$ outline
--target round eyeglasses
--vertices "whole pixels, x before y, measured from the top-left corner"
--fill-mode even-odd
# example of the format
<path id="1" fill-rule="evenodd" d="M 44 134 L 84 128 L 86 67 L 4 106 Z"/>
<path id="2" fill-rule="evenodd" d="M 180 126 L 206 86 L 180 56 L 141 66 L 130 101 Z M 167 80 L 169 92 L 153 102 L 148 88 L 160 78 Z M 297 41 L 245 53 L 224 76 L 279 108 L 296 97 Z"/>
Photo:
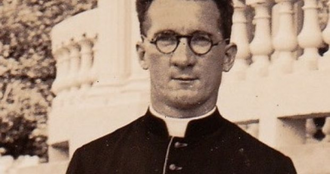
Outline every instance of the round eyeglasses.
<path id="1" fill-rule="evenodd" d="M 218 45 L 227 40 L 227 39 L 214 43 L 209 34 L 199 33 L 195 33 L 191 35 L 179 35 L 172 33 L 164 33 L 160 34 L 150 41 L 148 40 L 150 43 L 155 45 L 159 52 L 163 53 L 164 54 L 169 54 L 175 52 L 175 51 L 180 43 L 181 38 L 187 38 L 188 44 L 193 53 L 197 55 L 204 55 L 208 53 L 212 48 L 213 47 Z M 147 39 L 146 36 L 142 36 Z"/>

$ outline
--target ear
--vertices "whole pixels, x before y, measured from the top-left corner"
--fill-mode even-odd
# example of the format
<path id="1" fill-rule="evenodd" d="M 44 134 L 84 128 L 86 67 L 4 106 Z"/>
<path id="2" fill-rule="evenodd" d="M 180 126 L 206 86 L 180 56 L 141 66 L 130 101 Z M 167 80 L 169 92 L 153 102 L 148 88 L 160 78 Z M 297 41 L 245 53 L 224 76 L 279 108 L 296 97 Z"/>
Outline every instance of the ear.
<path id="1" fill-rule="evenodd" d="M 143 43 L 139 41 L 136 45 L 136 50 L 138 55 L 139 61 L 139 63 L 142 68 L 142 69 L 147 70 L 149 67 L 149 61 L 146 59 L 145 54 L 145 48 Z"/>
<path id="2" fill-rule="evenodd" d="M 237 48 L 236 44 L 232 43 L 231 43 L 227 45 L 226 44 L 225 50 L 225 54 L 223 62 L 223 70 L 224 72 L 228 72 L 232 67 L 234 63 L 235 57 L 237 52 Z"/>

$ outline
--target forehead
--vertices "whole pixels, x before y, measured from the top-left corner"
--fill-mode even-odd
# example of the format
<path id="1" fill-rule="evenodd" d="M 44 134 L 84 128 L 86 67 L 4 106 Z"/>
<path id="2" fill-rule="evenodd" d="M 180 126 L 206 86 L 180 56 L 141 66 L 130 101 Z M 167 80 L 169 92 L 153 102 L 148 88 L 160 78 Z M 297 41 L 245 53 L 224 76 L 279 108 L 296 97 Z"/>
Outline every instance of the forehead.
<path id="1" fill-rule="evenodd" d="M 146 23 L 147 31 L 147 35 L 154 34 L 166 30 L 171 30 L 180 34 L 189 34 L 196 31 L 201 31 L 209 33 L 213 35 L 220 34 L 219 23 L 220 14 L 216 5 L 212 0 L 154 0 L 149 8 L 146 16 L 147 18 Z"/>

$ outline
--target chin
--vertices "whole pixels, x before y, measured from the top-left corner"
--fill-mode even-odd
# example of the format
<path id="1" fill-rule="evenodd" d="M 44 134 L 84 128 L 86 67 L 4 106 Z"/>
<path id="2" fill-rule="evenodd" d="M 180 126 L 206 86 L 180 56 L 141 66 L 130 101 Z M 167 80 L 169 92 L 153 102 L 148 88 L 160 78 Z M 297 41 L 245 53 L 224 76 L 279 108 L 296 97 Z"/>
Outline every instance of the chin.
<path id="1" fill-rule="evenodd" d="M 178 91 L 173 93 L 171 94 L 173 95 L 169 96 L 170 104 L 171 102 L 173 106 L 184 109 L 188 109 L 192 107 L 195 107 L 204 103 L 206 99 L 199 95 L 201 93 L 199 93 L 195 91 Z"/>

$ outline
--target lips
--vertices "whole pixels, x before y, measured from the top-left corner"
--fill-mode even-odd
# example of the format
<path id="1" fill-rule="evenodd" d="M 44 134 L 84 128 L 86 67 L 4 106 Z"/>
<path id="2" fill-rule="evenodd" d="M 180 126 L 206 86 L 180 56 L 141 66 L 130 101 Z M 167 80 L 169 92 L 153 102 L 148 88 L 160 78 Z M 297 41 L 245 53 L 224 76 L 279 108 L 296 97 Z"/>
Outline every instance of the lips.
<path id="1" fill-rule="evenodd" d="M 194 81 L 198 79 L 197 77 L 189 76 L 175 76 L 171 78 L 174 80 L 186 82 L 185 81 L 187 82 Z"/>

